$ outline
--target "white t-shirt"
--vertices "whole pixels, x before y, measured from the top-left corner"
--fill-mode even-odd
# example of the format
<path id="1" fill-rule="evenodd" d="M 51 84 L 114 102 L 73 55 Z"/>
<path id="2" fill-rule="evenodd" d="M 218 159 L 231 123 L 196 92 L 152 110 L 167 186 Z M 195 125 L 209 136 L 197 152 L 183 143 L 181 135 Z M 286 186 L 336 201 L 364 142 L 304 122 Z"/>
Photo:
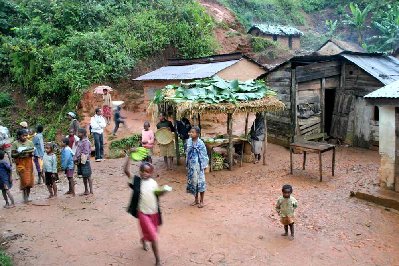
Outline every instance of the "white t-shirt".
<path id="1" fill-rule="evenodd" d="M 153 179 L 151 178 L 147 178 L 149 179 L 142 179 L 141 181 L 140 192 L 139 209 L 142 213 L 147 214 L 154 214 L 158 212 L 157 197 L 156 199 L 155 191 L 158 187 L 158 186 L 157 182 Z"/>

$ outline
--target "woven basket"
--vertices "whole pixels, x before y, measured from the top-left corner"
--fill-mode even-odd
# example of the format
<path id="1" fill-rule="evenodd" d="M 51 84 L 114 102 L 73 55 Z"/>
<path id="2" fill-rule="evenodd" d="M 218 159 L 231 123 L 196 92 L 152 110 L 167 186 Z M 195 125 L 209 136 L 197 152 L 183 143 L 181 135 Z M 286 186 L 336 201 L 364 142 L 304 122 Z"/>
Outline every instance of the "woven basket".
<path id="1" fill-rule="evenodd" d="M 172 142 L 174 138 L 174 134 L 168 129 L 166 128 L 162 128 L 158 130 L 157 130 L 155 134 L 155 137 L 158 143 L 164 145 L 168 144 Z"/>
<path id="2" fill-rule="evenodd" d="M 243 162 L 246 163 L 250 163 L 254 162 L 254 158 L 255 159 L 253 154 L 244 154 L 243 157 Z"/>

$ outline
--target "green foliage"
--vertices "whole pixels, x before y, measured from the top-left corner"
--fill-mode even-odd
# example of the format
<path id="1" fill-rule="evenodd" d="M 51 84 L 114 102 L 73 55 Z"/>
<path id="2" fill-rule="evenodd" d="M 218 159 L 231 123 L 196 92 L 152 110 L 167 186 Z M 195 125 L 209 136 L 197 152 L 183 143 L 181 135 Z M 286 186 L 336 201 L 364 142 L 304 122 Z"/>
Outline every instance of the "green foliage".
<path id="1" fill-rule="evenodd" d="M 238 101 L 248 101 L 260 99 L 266 96 L 274 96 L 277 94 L 269 88 L 264 82 L 260 80 L 241 82 L 237 80 L 227 81 L 216 76 L 210 79 L 198 80 L 188 83 L 184 83 L 179 86 L 171 85 L 166 86 L 161 92 L 162 95 L 157 94 L 154 98 L 153 102 L 156 104 L 160 104 L 164 101 L 171 101 L 178 103 L 187 101 L 200 102 L 212 104 L 225 102 L 235 103 Z"/>
<path id="2" fill-rule="evenodd" d="M 14 104 L 14 102 L 12 98 L 9 94 L 4 92 L 0 92 L 0 108 L 4 108 L 10 106 Z"/>
<path id="3" fill-rule="evenodd" d="M 0 265 L 3 266 L 12 266 L 12 261 L 11 259 L 4 251 L 0 250 Z"/>
<path id="4" fill-rule="evenodd" d="M 52 114 L 44 124 L 52 123 L 54 128 L 60 128 L 64 122 L 65 114 L 57 114 L 63 110 L 74 110 L 82 93 L 90 84 L 117 80 L 126 76 L 127 72 L 140 60 L 161 51 L 169 46 L 175 46 L 183 57 L 193 57 L 210 55 L 216 47 L 213 32 L 213 20 L 195 0 L 165 0 L 143 1 L 113 0 L 94 0 L 90 1 L 70 0 L 49 1 L 45 0 L 0 0 L 0 34 L 0 64 L 0 76 L 9 76 L 15 85 L 20 86 L 29 97 L 37 104 L 41 104 L 45 110 L 51 110 Z"/>
<path id="5" fill-rule="evenodd" d="M 327 37 L 331 38 L 334 37 L 338 27 L 338 21 L 336 20 L 334 21 L 330 20 L 326 20 L 325 25 L 326 23 L 327 30 L 327 34 L 326 32 Z"/>
<path id="6" fill-rule="evenodd" d="M 351 14 L 346 16 L 346 20 L 344 22 L 345 24 L 350 25 L 354 27 L 358 35 L 358 44 L 361 45 L 363 44 L 363 31 L 365 30 L 366 26 L 366 22 L 368 15 L 372 8 L 372 5 L 367 5 L 363 10 L 357 5 L 359 4 L 350 3 L 349 6 Z"/>
<path id="7" fill-rule="evenodd" d="M 115 141 L 112 141 L 110 147 L 112 149 L 128 150 L 129 149 L 133 147 L 138 147 L 140 144 L 141 138 L 141 134 L 135 134 L 131 136 L 130 137 Z"/>
<path id="8" fill-rule="evenodd" d="M 247 28 L 256 22 L 264 22 L 276 24 L 286 24 L 303 25 L 305 21 L 300 4 L 300 0 L 218 0 L 223 4 L 235 12 L 236 15 L 242 24 Z"/>
<path id="9" fill-rule="evenodd" d="M 372 43 L 367 48 L 371 51 L 385 51 L 392 52 L 399 47 L 399 5 L 394 6 L 388 5 L 386 11 L 380 12 L 376 15 L 375 21 L 373 22 L 373 26 L 379 31 L 379 35 L 373 36 L 370 41 Z"/>
<path id="10" fill-rule="evenodd" d="M 253 49 L 254 52 L 261 52 L 267 49 L 268 48 L 273 48 L 277 46 L 276 42 L 260 37 L 251 36 L 251 45 Z"/>

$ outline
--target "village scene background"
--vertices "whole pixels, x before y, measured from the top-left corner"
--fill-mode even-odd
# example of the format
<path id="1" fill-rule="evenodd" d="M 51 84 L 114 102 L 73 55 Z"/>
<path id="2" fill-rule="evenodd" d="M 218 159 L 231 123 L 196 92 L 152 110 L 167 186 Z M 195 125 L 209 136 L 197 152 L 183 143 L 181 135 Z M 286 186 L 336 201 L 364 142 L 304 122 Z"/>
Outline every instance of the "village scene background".
<path id="1" fill-rule="evenodd" d="M 38 125 L 44 126 L 44 140 L 60 145 L 70 126 L 69 112 L 75 113 L 80 127 L 88 129 L 95 109 L 103 105 L 102 87 L 108 87 L 113 101 L 112 112 L 119 105 L 125 121 L 114 135 L 114 119 L 104 128 L 104 161 L 91 160 L 94 195 L 79 196 L 83 191 L 83 182 L 75 172 L 76 196 L 64 195 L 68 188 L 68 180 L 59 168 L 58 198 L 49 199 L 46 185 L 37 183 L 37 173 L 34 169 L 35 184 L 31 191 L 31 202 L 24 203 L 14 162 L 12 192 L 16 207 L 0 209 L 0 265 L 154 265 L 153 252 L 143 250 L 140 240 L 140 228 L 136 219 L 126 212 L 132 193 L 123 170 L 126 151 L 139 146 L 144 122 L 148 120 L 154 133 L 162 110 L 174 124 L 184 117 L 201 128 L 201 137 L 208 149 L 210 161 L 205 173 L 207 185 L 204 208 L 189 205 L 194 198 L 186 192 L 187 174 L 183 141 L 175 134 L 176 157 L 171 171 L 166 168 L 157 142 L 152 156 L 155 180 L 161 185 L 169 185 L 174 189 L 161 198 L 163 225 L 158 228 L 161 265 L 399 265 L 399 240 L 394 233 L 399 230 L 399 8 L 397 1 L 299 0 L 151 0 L 146 1 L 110 0 L 83 1 L 67 0 L 54 1 L 0 0 L 0 129 L 8 128 L 10 141 L 14 141 L 23 121 L 34 134 Z M 268 93 L 263 99 L 235 99 L 200 107 L 158 98 L 165 86 L 207 81 L 224 80 L 238 91 L 252 84 L 265 84 Z M 284 184 L 290 184 L 298 204 L 295 214 L 295 239 L 282 237 L 283 229 L 275 206 Z M 257 112 L 264 114 L 266 138 L 258 164 L 247 139 Z M 138 174 L 140 162 L 131 160 L 130 167 L 133 174 Z"/>

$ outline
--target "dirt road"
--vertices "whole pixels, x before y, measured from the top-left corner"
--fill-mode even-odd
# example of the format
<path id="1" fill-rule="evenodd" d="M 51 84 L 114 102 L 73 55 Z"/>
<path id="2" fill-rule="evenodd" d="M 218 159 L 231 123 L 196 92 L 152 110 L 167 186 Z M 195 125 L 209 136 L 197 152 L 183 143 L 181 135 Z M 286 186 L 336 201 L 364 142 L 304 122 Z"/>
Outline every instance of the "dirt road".
<path id="1" fill-rule="evenodd" d="M 349 197 L 349 192 L 355 186 L 371 185 L 377 182 L 378 166 L 378 154 L 372 151 L 348 148 L 338 150 L 336 177 L 331 177 L 329 165 L 331 158 L 329 154 L 324 156 L 325 176 L 323 183 L 318 182 L 317 160 L 316 155 L 309 155 L 308 171 L 296 170 L 293 176 L 289 175 L 289 153 L 285 148 L 269 144 L 267 166 L 247 164 L 232 171 L 213 172 L 207 175 L 208 188 L 204 210 L 189 206 L 193 198 L 185 192 L 185 172 L 182 166 L 172 172 L 162 171 L 162 162 L 157 158 L 156 165 L 159 184 L 170 184 L 175 190 L 162 199 L 164 222 L 160 234 L 161 257 L 164 265 L 399 265 L 399 240 L 393 232 L 399 231 L 399 213 Z M 137 221 L 125 212 L 130 195 L 126 177 L 122 176 L 121 169 L 123 160 L 107 160 L 94 164 L 95 196 L 86 198 L 82 197 L 68 198 L 62 194 L 58 199 L 49 201 L 44 199 L 47 195 L 44 186 L 35 186 L 33 197 L 35 203 L 48 203 L 49 206 L 22 205 L 10 210 L 0 210 L 0 229 L 13 239 L 7 245 L 17 265 L 153 265 L 153 254 L 140 249 Z M 274 209 L 274 202 L 280 194 L 281 185 L 289 182 L 294 188 L 294 195 L 299 201 L 296 228 L 296 239 L 292 241 L 280 236 L 282 229 Z M 302 156 L 296 155 L 295 164 L 299 170 Z M 19 202 L 21 196 L 15 185 L 13 192 Z M 63 193 L 66 189 L 66 183 L 64 179 L 59 187 Z M 82 192 L 82 182 L 78 180 L 78 192 Z"/>

